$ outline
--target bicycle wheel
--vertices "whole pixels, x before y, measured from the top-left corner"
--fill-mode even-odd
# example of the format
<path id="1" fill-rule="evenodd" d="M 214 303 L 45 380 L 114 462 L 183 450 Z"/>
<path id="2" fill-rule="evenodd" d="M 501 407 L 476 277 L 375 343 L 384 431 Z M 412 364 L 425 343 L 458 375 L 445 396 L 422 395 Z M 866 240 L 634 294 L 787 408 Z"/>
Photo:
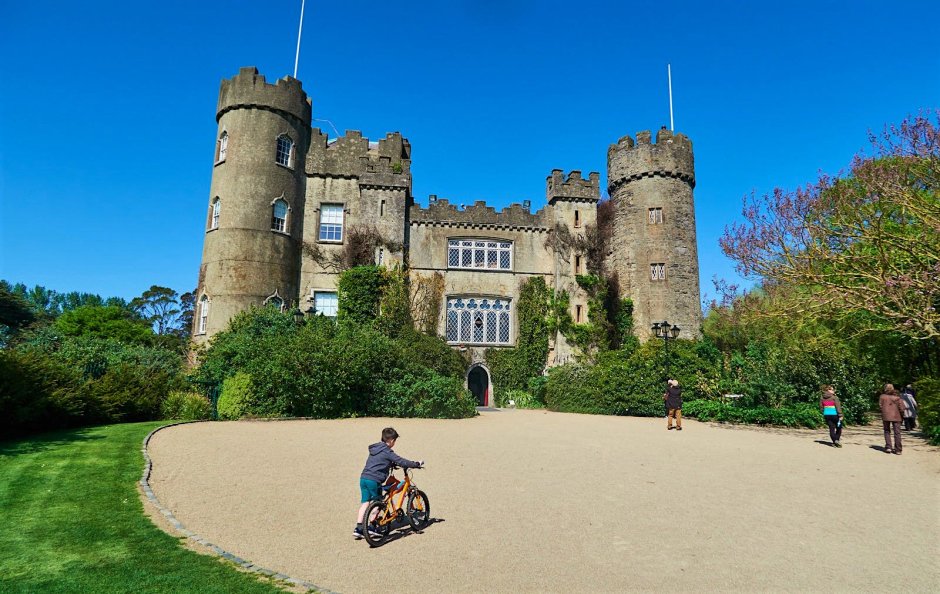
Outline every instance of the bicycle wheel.
<path id="1" fill-rule="evenodd" d="M 428 497 L 423 491 L 416 490 L 409 495 L 406 511 L 406 516 L 412 528 L 417 531 L 421 530 L 429 524 L 430 520 L 430 507 Z"/>
<path id="2" fill-rule="evenodd" d="M 387 511 L 386 505 L 384 501 L 372 501 L 366 509 L 363 518 L 361 529 L 363 537 L 371 547 L 376 547 L 382 545 L 388 537 L 389 531 L 389 524 L 379 525 L 379 521 L 384 521 L 386 517 Z M 372 529 L 369 528 L 371 517 Z"/>

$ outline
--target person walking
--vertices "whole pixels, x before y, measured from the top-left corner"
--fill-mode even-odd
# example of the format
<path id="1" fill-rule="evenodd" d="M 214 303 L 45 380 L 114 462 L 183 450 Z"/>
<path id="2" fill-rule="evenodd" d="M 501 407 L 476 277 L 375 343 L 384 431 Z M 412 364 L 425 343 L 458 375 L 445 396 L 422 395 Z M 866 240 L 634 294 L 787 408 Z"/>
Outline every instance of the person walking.
<path id="1" fill-rule="evenodd" d="M 900 426 L 903 416 L 905 408 L 904 403 L 898 395 L 897 391 L 892 384 L 886 384 L 882 394 L 880 395 L 879 402 L 883 423 L 885 442 L 885 452 L 901 455 L 902 449 Z M 894 446 L 891 440 L 892 432 L 894 439 Z"/>
<path id="2" fill-rule="evenodd" d="M 911 431 L 916 427 L 917 408 L 918 406 L 915 397 L 915 393 L 911 385 L 909 383 L 902 391 L 900 396 L 906 408 L 904 412 L 903 422 L 906 430 Z"/>
<path id="3" fill-rule="evenodd" d="M 819 406 L 829 430 L 830 438 L 834 447 L 838 448 L 842 447 L 841 443 L 842 425 L 843 417 L 840 400 L 835 393 L 834 387 L 830 385 L 823 385 Z"/>
<path id="4" fill-rule="evenodd" d="M 667 381 L 667 389 L 663 396 L 667 410 L 667 430 L 673 430 L 673 419 L 675 419 L 676 425 L 676 430 L 682 431 L 681 418 L 682 398 L 678 380 L 671 379 Z"/>

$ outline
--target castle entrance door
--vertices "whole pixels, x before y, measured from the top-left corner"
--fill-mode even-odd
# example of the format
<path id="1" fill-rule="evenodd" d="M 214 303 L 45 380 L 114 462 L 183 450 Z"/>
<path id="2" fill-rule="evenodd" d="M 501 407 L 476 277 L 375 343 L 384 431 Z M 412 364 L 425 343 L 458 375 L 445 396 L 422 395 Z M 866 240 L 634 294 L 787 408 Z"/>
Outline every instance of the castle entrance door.
<path id="1" fill-rule="evenodd" d="M 487 406 L 488 402 L 489 376 L 485 368 L 481 366 L 475 366 L 470 371 L 467 378 L 468 388 L 477 401 L 477 406 Z"/>

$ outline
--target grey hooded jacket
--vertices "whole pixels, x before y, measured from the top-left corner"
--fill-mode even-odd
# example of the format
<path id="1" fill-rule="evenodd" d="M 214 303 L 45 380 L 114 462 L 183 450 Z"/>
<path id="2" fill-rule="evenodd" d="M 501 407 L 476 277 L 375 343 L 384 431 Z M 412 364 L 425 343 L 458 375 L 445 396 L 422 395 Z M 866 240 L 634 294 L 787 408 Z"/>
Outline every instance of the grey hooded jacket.
<path id="1" fill-rule="evenodd" d="M 420 466 L 417 462 L 411 461 L 398 456 L 385 442 L 378 442 L 369 446 L 369 456 L 360 477 L 381 483 L 385 481 L 392 465 L 397 465 L 406 468 L 416 468 Z"/>

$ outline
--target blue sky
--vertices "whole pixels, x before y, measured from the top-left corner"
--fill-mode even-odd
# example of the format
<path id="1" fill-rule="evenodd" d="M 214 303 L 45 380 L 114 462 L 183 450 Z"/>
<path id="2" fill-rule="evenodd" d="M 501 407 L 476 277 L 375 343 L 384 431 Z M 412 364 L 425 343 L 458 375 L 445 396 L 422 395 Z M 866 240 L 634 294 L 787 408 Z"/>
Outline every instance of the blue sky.
<path id="1" fill-rule="evenodd" d="M 940 2 L 784 2 L 555 2 L 476 0 L 346 3 L 308 0 L 298 76 L 313 101 L 314 115 L 374 139 L 399 130 L 412 142 L 414 194 L 422 204 L 432 192 L 459 204 L 480 200 L 499 206 L 529 198 L 537 209 L 544 203 L 544 180 L 553 168 L 599 171 L 606 186 L 606 149 L 622 135 L 669 124 L 666 65 L 672 63 L 676 128 L 695 144 L 697 228 L 703 294 L 713 294 L 712 277 L 738 278 L 716 244 L 725 226 L 740 216 L 742 196 L 810 182 L 819 171 L 838 173 L 867 142 L 867 134 L 922 108 L 940 107 L 940 55 L 936 43 Z M 183 292 L 195 288 L 202 247 L 216 129 L 214 115 L 220 81 L 253 64 L 271 81 L 292 73 L 300 1 L 236 2 L 9 2 L 0 7 L 0 50 L 5 59 L 0 98 L 0 278 L 66 291 L 77 290 L 131 298 L 156 283 Z"/>

